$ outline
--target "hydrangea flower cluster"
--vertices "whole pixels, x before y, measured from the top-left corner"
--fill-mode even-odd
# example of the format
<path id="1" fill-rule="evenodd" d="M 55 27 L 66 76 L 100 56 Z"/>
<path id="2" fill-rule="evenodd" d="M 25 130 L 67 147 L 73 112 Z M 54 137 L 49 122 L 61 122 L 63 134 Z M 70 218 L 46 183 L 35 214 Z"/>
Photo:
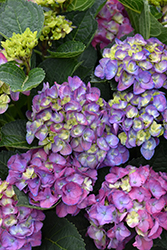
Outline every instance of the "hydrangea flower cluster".
<path id="1" fill-rule="evenodd" d="M 123 42 L 117 39 L 115 40 L 116 44 L 111 47 L 111 49 L 106 48 L 103 52 L 103 58 L 99 61 L 100 63 L 95 70 L 95 75 L 100 78 L 109 80 L 113 78 L 118 82 L 117 90 L 122 91 L 128 89 L 132 85 L 134 94 L 140 94 L 144 92 L 149 89 L 158 89 L 162 87 L 167 88 L 167 84 L 166 80 L 167 76 L 166 74 L 167 68 L 167 46 L 155 38 L 151 38 L 146 40 L 139 34 L 137 34 L 133 37 L 129 37 L 123 41 Z"/>
<path id="2" fill-rule="evenodd" d="M 51 88 L 47 82 L 41 91 L 33 99 L 32 112 L 28 113 L 27 116 L 31 121 L 27 121 L 27 132 L 26 139 L 29 144 L 33 141 L 35 137 L 39 140 L 38 144 L 44 147 L 44 149 L 47 153 L 50 151 L 65 156 L 73 155 L 80 162 L 83 167 L 87 167 L 94 169 L 106 165 L 110 166 L 119 165 L 127 161 L 129 157 L 129 151 L 124 146 L 120 144 L 118 137 L 111 132 L 112 125 L 108 122 L 109 118 L 107 109 L 108 105 L 100 96 L 100 90 L 90 86 L 90 83 L 86 86 L 78 76 L 68 77 L 68 82 L 65 82 L 61 85 L 55 83 Z"/>
<path id="3" fill-rule="evenodd" d="M 115 127 L 115 132 L 120 140 L 120 142 L 128 148 L 136 147 L 137 146 L 141 146 L 140 150 L 143 156 L 148 160 L 153 156 L 155 149 L 159 142 L 159 138 L 162 134 L 167 140 L 167 103 L 165 93 L 157 90 L 148 90 L 143 93 L 139 95 L 136 95 L 131 92 L 125 92 L 127 91 L 119 92 L 115 92 L 113 99 L 108 102 L 110 106 L 110 117 L 109 122 Z"/>
<path id="4" fill-rule="evenodd" d="M 16 197 L 12 185 L 5 181 L 0 180 L 0 209 L 1 213 L 0 218 L 0 250 L 19 250 L 17 249 L 25 250 L 31 250 L 33 247 L 41 245 L 41 229 L 43 225 L 42 221 L 46 218 L 43 212 L 38 210 L 25 207 L 16 206 L 17 202 Z"/>
<path id="5" fill-rule="evenodd" d="M 167 212 L 166 208 L 167 204 L 167 174 L 165 173 L 153 171 L 148 165 L 137 168 L 133 166 L 129 165 L 124 168 L 116 167 L 111 168 L 110 173 L 106 176 L 95 202 L 91 207 L 87 209 L 87 215 L 91 224 L 88 229 L 87 233 L 94 241 L 97 248 L 102 249 L 110 249 L 112 248 L 122 250 L 127 242 L 136 235 L 133 245 L 140 250 L 150 250 L 153 245 L 153 239 L 160 237 L 163 229 L 167 230 L 167 226 L 166 222 L 167 218 Z"/>
<path id="6" fill-rule="evenodd" d="M 34 150 L 30 150 L 20 155 L 16 154 L 11 157 L 8 162 L 9 173 L 6 180 L 12 185 L 16 185 L 19 189 L 24 191 L 28 195 L 30 204 L 43 208 L 50 208 L 58 202 L 60 203 L 56 207 L 56 212 L 59 217 L 63 217 L 69 214 L 76 215 L 81 209 L 86 207 L 94 202 L 95 198 L 94 194 L 90 195 L 88 194 L 93 190 L 93 186 L 97 178 L 97 171 L 94 169 L 83 168 L 75 158 L 73 159 L 69 157 L 65 159 L 64 157 L 56 153 L 52 153 L 48 154 L 42 149 L 36 149 Z"/>
<path id="7" fill-rule="evenodd" d="M 59 40 L 60 38 L 64 38 L 65 36 L 71 32 L 74 27 L 72 26 L 72 22 L 65 19 L 65 16 L 61 15 L 56 15 L 56 12 L 55 12 L 51 10 L 47 12 L 44 12 L 45 18 L 44 22 L 44 26 L 41 33 L 40 40 L 42 41 L 47 40 L 50 47 L 51 45 L 51 41 L 54 40 Z"/>
<path id="8" fill-rule="evenodd" d="M 37 35 L 37 31 L 34 32 L 34 33 L 28 28 L 27 28 L 24 33 L 20 34 L 13 33 L 13 36 L 10 38 L 6 40 L 1 42 L 2 47 L 6 50 L 4 52 L 7 59 L 8 60 L 19 60 L 24 63 L 25 62 L 29 61 L 30 57 L 31 59 L 32 49 L 38 44 L 38 40 L 36 36 Z"/>
<path id="9" fill-rule="evenodd" d="M 97 16 L 98 28 L 94 37 L 92 41 L 92 44 L 95 48 L 97 44 L 101 44 L 100 45 L 101 50 L 103 48 L 113 41 L 116 37 L 119 39 L 126 34 L 127 34 L 134 30 L 131 26 L 129 19 L 125 10 L 124 6 L 116 0 L 108 0 L 101 10 L 98 14 Z"/>

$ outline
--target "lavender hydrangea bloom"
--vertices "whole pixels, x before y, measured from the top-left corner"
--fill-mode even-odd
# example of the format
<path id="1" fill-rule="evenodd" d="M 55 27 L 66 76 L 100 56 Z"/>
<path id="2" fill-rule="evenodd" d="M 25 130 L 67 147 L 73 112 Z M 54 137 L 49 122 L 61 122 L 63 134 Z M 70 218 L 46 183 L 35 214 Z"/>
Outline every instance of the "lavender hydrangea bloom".
<path id="1" fill-rule="evenodd" d="M 124 168 L 118 167 L 112 167 L 109 174 L 107 174 L 98 195 L 96 197 L 96 203 L 87 208 L 87 217 L 91 224 L 87 232 L 89 236 L 94 240 L 96 246 L 100 249 L 110 248 L 117 249 L 124 249 L 126 243 L 130 241 L 135 236 L 135 241 L 133 244 L 138 250 L 145 249 L 150 250 L 153 244 L 153 240 L 159 237 L 163 230 L 167 228 L 164 222 L 167 216 L 166 211 L 167 180 L 166 173 L 155 173 L 149 165 L 137 167 L 129 165 Z M 131 231 L 127 229 L 131 227 Z"/>
<path id="2" fill-rule="evenodd" d="M 109 121 L 112 126 L 117 126 L 117 131 L 114 132 L 118 137 L 120 139 L 120 143 L 128 148 L 132 148 L 137 146 L 141 146 L 140 150 L 145 159 L 151 159 L 154 154 L 156 146 L 159 144 L 159 137 L 163 135 L 166 139 L 166 133 L 167 125 L 166 127 L 167 103 L 165 93 L 157 90 L 148 90 L 136 96 L 133 92 L 119 92 L 114 93 L 113 99 L 108 102 L 110 106 L 109 115 Z"/>
<path id="3" fill-rule="evenodd" d="M 43 212 L 35 209 L 24 207 L 17 206 L 17 200 L 12 186 L 6 181 L 0 181 L 0 203 L 1 212 L 0 235 L 0 248 L 3 249 L 16 250 L 21 249 L 25 250 L 37 246 L 41 245 L 41 229 L 43 225 L 42 221 L 46 218 Z"/>
<path id="4" fill-rule="evenodd" d="M 162 87 L 167 88 L 166 83 L 167 74 L 166 73 L 167 66 L 166 57 L 166 45 L 161 43 L 158 39 L 151 38 L 146 40 L 139 34 L 137 34 L 133 37 L 127 37 L 123 42 L 117 39 L 115 39 L 116 44 L 112 45 L 111 49 L 106 48 L 103 52 L 103 57 L 100 61 L 100 64 L 96 68 L 94 73 L 98 77 L 109 80 L 115 77 L 115 81 L 118 82 L 117 89 L 120 91 L 126 90 L 131 86 L 133 86 L 133 94 L 140 94 L 145 92 L 145 90 L 152 89 L 158 89 Z M 114 71 L 106 63 L 105 66 L 101 67 L 101 63 L 105 59 L 106 61 L 110 59 L 110 66 L 112 62 L 117 61 L 118 68 L 115 74 L 109 73 Z"/>
<path id="5" fill-rule="evenodd" d="M 86 86 L 79 77 L 75 76 L 73 77 L 68 77 L 68 82 L 65 82 L 61 85 L 56 83 L 50 88 L 48 83 L 44 85 L 43 89 L 33 99 L 32 112 L 28 114 L 27 130 L 26 139 L 29 144 L 33 141 L 35 137 L 39 140 L 38 144 L 44 147 L 45 153 L 53 152 L 65 157 L 70 156 L 76 157 L 83 167 L 87 167 L 92 169 L 101 167 L 107 165 L 111 166 L 118 165 L 125 162 L 130 157 L 126 150 L 119 150 L 120 146 L 118 137 L 114 132 L 113 126 L 109 122 L 108 107 L 109 109 L 108 103 L 103 100 L 100 96 L 100 90 L 91 86 L 89 82 Z M 110 66 L 114 75 L 117 70 L 117 62 L 116 63 L 112 62 Z M 110 59 L 104 60 L 102 58 L 101 67 L 106 67 L 106 64 L 110 63 Z M 116 153 L 118 156 L 115 160 L 111 155 Z M 111 75 L 111 72 L 106 71 L 104 76 Z M 117 115 L 116 115 L 115 119 L 120 119 Z M 107 163 L 103 163 L 106 158 Z"/>

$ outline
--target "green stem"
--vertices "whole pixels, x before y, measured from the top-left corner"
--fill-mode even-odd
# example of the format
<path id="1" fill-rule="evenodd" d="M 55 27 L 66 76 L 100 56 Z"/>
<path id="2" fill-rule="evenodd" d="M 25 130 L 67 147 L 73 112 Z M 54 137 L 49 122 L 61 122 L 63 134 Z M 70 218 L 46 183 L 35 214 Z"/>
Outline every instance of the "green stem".
<path id="1" fill-rule="evenodd" d="M 28 75 L 30 70 L 31 70 L 29 62 L 29 60 L 28 60 L 24 62 L 24 64 L 26 68 L 26 75 Z"/>

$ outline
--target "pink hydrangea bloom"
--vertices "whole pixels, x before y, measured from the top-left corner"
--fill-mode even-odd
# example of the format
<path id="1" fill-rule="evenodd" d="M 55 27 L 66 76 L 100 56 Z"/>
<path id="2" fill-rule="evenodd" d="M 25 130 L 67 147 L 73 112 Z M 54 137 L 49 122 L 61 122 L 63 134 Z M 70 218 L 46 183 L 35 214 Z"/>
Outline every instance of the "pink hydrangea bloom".
<path id="1" fill-rule="evenodd" d="M 27 151 L 26 153 L 13 155 L 8 161 L 9 173 L 7 177 L 7 180 L 10 184 L 15 185 L 21 190 L 28 194 L 30 204 L 43 208 L 50 208 L 58 202 L 59 203 L 56 207 L 56 211 L 59 217 L 63 217 L 69 214 L 76 214 L 83 208 L 95 203 L 94 195 L 90 195 L 90 193 L 93 189 L 93 187 L 97 178 L 97 170 L 93 169 L 85 168 L 78 162 L 76 158 L 69 157 L 64 157 L 56 153 L 51 152 L 50 151 L 48 155 L 42 148 Z"/>
<path id="2" fill-rule="evenodd" d="M 118 39 L 127 34 L 134 30 L 133 29 L 131 25 L 128 17 L 124 7 L 119 1 L 115 0 L 108 0 L 97 16 L 98 28 L 95 35 L 92 44 L 95 48 L 97 44 L 101 44 L 100 45 L 101 50 L 103 48 L 113 41 L 117 36 Z"/>
<path id="3" fill-rule="evenodd" d="M 104 236 L 103 241 L 98 246 L 99 249 L 110 248 L 123 250 L 127 242 L 136 235 L 133 245 L 140 250 L 150 250 L 153 245 L 153 239 L 159 238 L 163 230 L 167 228 L 165 221 L 167 217 L 166 207 L 167 201 L 167 190 L 165 189 L 167 182 L 166 173 L 157 173 L 147 165 L 138 167 L 129 165 L 124 168 L 118 167 L 112 167 L 109 174 L 107 174 L 98 195 L 96 197 L 96 202 L 87 208 L 87 217 L 91 224 L 91 225 L 88 229 L 88 235 L 93 238 L 97 247 L 97 239 L 95 235 L 97 231 L 101 237 Z M 131 227 L 131 231 L 127 229 Z"/>

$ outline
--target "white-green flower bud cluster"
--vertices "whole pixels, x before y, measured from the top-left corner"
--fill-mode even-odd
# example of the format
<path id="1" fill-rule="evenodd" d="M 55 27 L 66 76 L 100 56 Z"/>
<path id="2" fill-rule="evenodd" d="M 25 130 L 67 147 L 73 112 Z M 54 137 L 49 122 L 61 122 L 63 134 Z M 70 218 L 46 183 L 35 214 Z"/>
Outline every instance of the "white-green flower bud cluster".
<path id="1" fill-rule="evenodd" d="M 13 36 L 5 41 L 2 41 L 1 44 L 2 46 L 5 50 L 5 55 L 8 60 L 20 60 L 24 61 L 29 59 L 30 58 L 32 53 L 32 49 L 38 44 L 38 39 L 36 38 L 37 32 L 38 31 L 33 32 L 28 28 L 27 28 L 24 33 L 20 34 L 13 33 Z"/>
<path id="2" fill-rule="evenodd" d="M 72 22 L 65 19 L 65 16 L 61 15 L 56 15 L 56 13 L 52 11 L 49 11 L 44 13 L 45 17 L 44 25 L 41 36 L 40 35 L 40 40 L 42 41 L 46 40 L 50 41 L 51 40 L 58 40 L 61 38 L 63 38 L 72 31 Z"/>

